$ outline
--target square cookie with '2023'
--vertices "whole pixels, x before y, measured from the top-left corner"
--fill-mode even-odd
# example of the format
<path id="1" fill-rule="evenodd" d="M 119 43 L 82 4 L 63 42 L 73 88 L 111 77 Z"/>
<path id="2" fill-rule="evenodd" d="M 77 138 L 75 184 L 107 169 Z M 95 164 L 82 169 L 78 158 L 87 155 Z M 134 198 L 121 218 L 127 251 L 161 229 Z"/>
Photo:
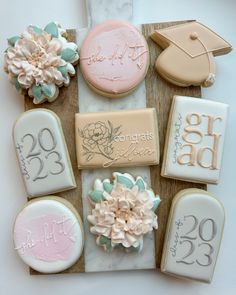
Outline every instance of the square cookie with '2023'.
<path id="1" fill-rule="evenodd" d="M 79 169 L 118 167 L 155 165 L 159 163 L 159 141 L 156 111 L 153 107 L 147 109 L 127 110 L 108 112 L 90 113 L 76 114 L 76 138 L 77 160 Z"/>
<path id="2" fill-rule="evenodd" d="M 165 146 L 164 157 L 162 169 L 162 176 L 166 177 L 179 179 L 194 182 L 211 183 L 215 184 L 219 181 L 223 150 L 228 109 L 228 105 L 222 103 L 191 97 L 175 96 L 173 100 L 170 115 Z"/>

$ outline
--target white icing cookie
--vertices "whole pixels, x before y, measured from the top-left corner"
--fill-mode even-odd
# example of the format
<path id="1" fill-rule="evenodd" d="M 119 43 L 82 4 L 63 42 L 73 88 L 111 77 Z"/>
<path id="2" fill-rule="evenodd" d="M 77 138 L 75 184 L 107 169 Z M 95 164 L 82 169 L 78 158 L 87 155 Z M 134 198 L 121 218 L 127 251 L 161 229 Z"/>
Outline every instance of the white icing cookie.
<path id="1" fill-rule="evenodd" d="M 209 193 L 203 190 L 195 189 L 187 189 L 179 192 L 173 200 L 168 222 L 162 259 L 161 264 L 161 271 L 173 275 L 210 283 L 212 279 L 217 258 L 220 247 L 223 232 L 225 215 L 223 205 Z"/>
<path id="2" fill-rule="evenodd" d="M 75 208 L 66 200 L 58 197 L 45 197 L 29 202 L 18 215 L 15 221 L 14 228 L 14 241 L 15 249 L 23 261 L 33 269 L 42 273 L 55 273 L 63 271 L 71 266 L 80 258 L 83 248 L 83 229 L 80 217 Z"/>
<path id="3" fill-rule="evenodd" d="M 8 39 L 8 47 L 4 55 L 4 69 L 8 76 L 10 81 L 21 94 L 27 94 L 33 98 L 33 104 L 40 104 L 46 101 L 52 102 L 58 97 L 59 91 L 59 87 L 64 86 L 68 86 L 70 82 L 70 76 L 74 76 L 76 73 L 74 66 L 78 61 L 79 57 L 76 44 L 67 40 L 67 33 L 60 25 L 55 22 L 50 22 L 44 29 L 31 25 L 19 36 L 14 36 Z"/>
<path id="4" fill-rule="evenodd" d="M 228 109 L 228 105 L 222 103 L 191 97 L 175 96 L 171 108 L 166 140 L 162 170 L 162 176 L 194 182 L 211 183 L 215 184 L 219 181 L 224 142 L 225 133 Z"/>
<path id="5" fill-rule="evenodd" d="M 65 142 L 60 120 L 54 112 L 44 109 L 35 109 L 23 113 L 16 122 L 13 129 L 13 136 L 15 147 L 19 162 L 27 193 L 32 197 L 40 196 L 74 188 L 76 185 L 72 169 L 66 144 Z"/>
<path id="6" fill-rule="evenodd" d="M 91 224 L 90 230 L 92 234 L 97 236 L 96 241 L 97 245 L 103 247 L 104 250 L 110 252 L 115 248 L 127 250 L 125 252 L 141 251 L 143 247 L 143 240 L 145 235 L 158 228 L 157 217 L 155 212 L 159 205 L 160 201 L 160 197 L 155 195 L 152 189 L 148 188 L 146 182 L 139 176 L 135 179 L 131 174 L 115 172 L 113 174 L 113 182 L 108 179 L 101 180 L 97 178 L 94 183 L 94 189 L 89 194 L 89 198 L 93 207 L 91 214 L 88 216 L 88 220 Z"/>

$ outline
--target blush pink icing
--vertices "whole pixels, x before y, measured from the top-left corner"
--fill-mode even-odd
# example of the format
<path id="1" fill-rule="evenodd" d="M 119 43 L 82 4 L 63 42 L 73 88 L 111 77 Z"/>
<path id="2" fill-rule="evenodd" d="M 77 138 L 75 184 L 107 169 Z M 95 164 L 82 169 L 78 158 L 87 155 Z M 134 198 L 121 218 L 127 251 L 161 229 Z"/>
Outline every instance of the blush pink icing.
<path id="1" fill-rule="evenodd" d="M 135 88 L 145 77 L 149 63 L 149 53 L 146 41 L 136 28 L 124 21 L 106 21 L 92 29 L 83 43 L 80 52 L 80 62 L 81 70 L 87 82 L 97 89 L 107 93 L 120 94 L 128 92 Z"/>
<path id="2" fill-rule="evenodd" d="M 74 230 L 75 222 L 73 224 L 72 220 L 62 215 L 49 214 L 29 219 L 23 211 L 18 215 L 14 230 L 14 235 L 15 249 L 22 255 L 26 255 L 42 261 L 51 262 L 62 260 L 68 260 L 71 256 L 74 250 L 75 244 L 76 239 Z"/>

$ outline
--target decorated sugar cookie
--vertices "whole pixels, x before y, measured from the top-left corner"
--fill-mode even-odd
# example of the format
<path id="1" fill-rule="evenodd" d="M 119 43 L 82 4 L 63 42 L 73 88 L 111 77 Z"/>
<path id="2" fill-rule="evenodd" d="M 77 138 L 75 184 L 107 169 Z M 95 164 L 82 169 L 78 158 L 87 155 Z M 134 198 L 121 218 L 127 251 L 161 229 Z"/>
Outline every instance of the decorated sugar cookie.
<path id="1" fill-rule="evenodd" d="M 125 110 L 109 112 L 85 113 L 79 113 L 75 115 L 76 137 L 76 141 L 77 161 L 79 169 L 88 169 L 114 167 L 140 166 L 155 165 L 159 164 L 159 141 L 157 115 L 155 108 L 145 108 L 147 109 Z"/>
<path id="2" fill-rule="evenodd" d="M 160 201 L 159 196 L 155 196 L 154 192 L 149 188 L 148 188 L 146 183 L 141 177 L 133 178 L 130 174 L 114 172 L 113 175 L 113 181 L 106 179 L 102 180 L 96 179 L 94 183 L 94 189 L 89 194 L 89 198 L 93 207 L 91 214 L 88 216 L 88 220 L 91 224 L 90 230 L 93 235 L 97 236 L 96 241 L 97 245 L 102 246 L 106 251 L 110 252 L 115 248 L 125 249 L 127 252 L 134 251 L 141 251 L 143 247 L 143 241 L 145 234 L 149 233 L 158 228 L 157 217 L 155 212 L 159 205 Z"/>
<path id="3" fill-rule="evenodd" d="M 80 50 L 80 66 L 84 77 L 89 86 L 95 91 L 102 95 L 110 97 L 117 97 L 124 96 L 135 90 L 138 85 L 145 77 L 149 64 L 149 53 L 148 46 L 145 39 L 137 29 L 127 22 L 111 20 L 113 21 L 107 21 L 94 27 L 89 33 L 84 41 Z"/>
<path id="4" fill-rule="evenodd" d="M 184 278 L 210 283 L 212 279 L 222 238 L 225 219 L 225 214 L 223 206 L 214 196 L 204 190 L 196 189 L 186 189 L 179 192 L 174 198 L 172 204 L 168 222 L 161 264 L 161 271 L 168 274 Z"/>
<path id="5" fill-rule="evenodd" d="M 156 68 L 158 72 L 163 78 L 172 83 L 179 86 L 185 87 L 193 85 L 195 86 L 200 85 L 206 87 L 210 86 L 214 83 L 216 76 L 215 56 L 221 55 L 229 53 L 232 49 L 231 45 L 216 33 L 199 22 L 194 21 L 169 27 L 164 29 L 156 30 L 150 36 L 156 43 L 164 49 L 162 53 L 158 57 L 156 63 Z"/>
<path id="6" fill-rule="evenodd" d="M 75 188 L 76 184 L 71 163 L 60 120 L 58 116 L 52 111 L 42 108 L 36 108 L 23 113 L 16 121 L 13 128 L 13 140 L 19 164 L 27 193 L 29 196 L 34 197 L 42 196 Z"/>
<path id="7" fill-rule="evenodd" d="M 33 269 L 42 273 L 55 273 L 63 271 L 71 266 L 80 258 L 83 248 L 83 243 L 84 239 L 83 234 L 83 228 L 81 219 L 78 213 L 71 203 L 62 198 L 51 196 L 47 196 L 42 198 L 31 201 L 23 208 L 16 218 L 14 226 L 14 241 L 15 249 L 24 262 Z"/>
<path id="8" fill-rule="evenodd" d="M 51 21 L 44 29 L 34 26 L 30 26 L 19 36 L 15 36 L 8 39 L 8 47 L 5 53 L 5 59 L 4 68 L 9 77 L 10 81 L 15 87 L 19 91 L 23 94 L 28 93 L 29 96 L 32 97 L 35 104 L 39 104 L 45 101 L 53 102 L 59 94 L 59 87 L 64 86 L 68 86 L 70 82 L 70 76 L 75 75 L 75 70 L 74 66 L 78 61 L 79 57 L 76 44 L 72 42 L 68 42 L 66 38 L 66 31 L 61 28 L 57 23 Z"/>
<path id="9" fill-rule="evenodd" d="M 220 177 L 221 165 L 223 156 L 224 144 L 227 121 L 228 110 L 229 106 L 226 104 L 194 97 L 174 96 L 172 104 L 166 138 L 161 175 L 165 177 L 179 179 L 185 181 L 218 184 Z"/>

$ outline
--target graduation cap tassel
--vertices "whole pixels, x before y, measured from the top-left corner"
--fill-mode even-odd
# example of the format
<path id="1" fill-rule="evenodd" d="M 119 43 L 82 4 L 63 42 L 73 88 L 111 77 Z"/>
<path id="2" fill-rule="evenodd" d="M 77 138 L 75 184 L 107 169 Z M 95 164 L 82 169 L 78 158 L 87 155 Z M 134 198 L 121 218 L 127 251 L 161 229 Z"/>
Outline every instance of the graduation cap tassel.
<path id="1" fill-rule="evenodd" d="M 216 75 L 214 74 L 211 66 L 211 62 L 210 60 L 211 58 L 210 53 L 207 48 L 197 34 L 198 33 L 194 33 L 191 35 L 191 39 L 194 40 L 198 40 L 201 44 L 205 50 L 208 58 L 209 66 L 209 74 L 207 78 L 203 83 L 204 88 L 205 87 L 209 87 L 212 86 L 215 82 Z"/>

